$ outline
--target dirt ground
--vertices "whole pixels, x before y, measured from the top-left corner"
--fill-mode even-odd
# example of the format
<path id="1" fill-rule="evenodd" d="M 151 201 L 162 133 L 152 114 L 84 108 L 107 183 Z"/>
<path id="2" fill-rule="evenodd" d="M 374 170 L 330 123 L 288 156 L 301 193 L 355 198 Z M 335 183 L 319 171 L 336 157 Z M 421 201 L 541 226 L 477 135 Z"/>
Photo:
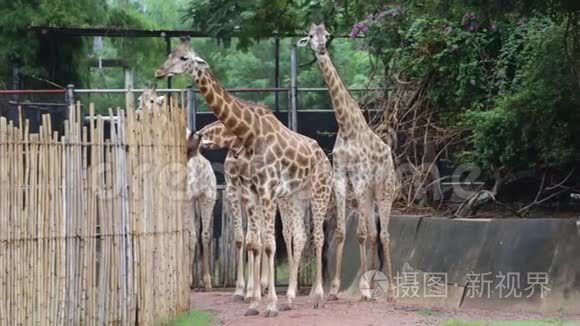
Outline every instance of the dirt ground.
<path id="1" fill-rule="evenodd" d="M 399 303 L 387 304 L 386 300 L 363 302 L 359 300 L 341 298 L 340 301 L 326 302 L 324 309 L 312 309 L 311 300 L 308 296 L 298 296 L 294 309 L 290 311 L 281 311 L 277 317 L 269 318 L 261 316 L 244 316 L 248 304 L 233 301 L 230 292 L 215 292 L 191 292 L 192 309 L 208 311 L 215 315 L 218 325 L 249 325 L 254 326 L 269 325 L 292 326 L 296 325 L 303 326 L 315 325 L 320 326 L 350 325 L 363 326 L 390 325 L 437 325 L 449 320 L 477 321 L 486 320 L 552 320 L 577 321 L 580 326 L 580 316 L 560 315 L 550 315 L 535 313 L 511 313 L 473 309 L 450 309 L 444 308 L 403 304 Z M 278 304 L 286 303 L 283 295 L 278 295 Z M 265 309 L 264 301 L 260 307 L 261 312 Z"/>

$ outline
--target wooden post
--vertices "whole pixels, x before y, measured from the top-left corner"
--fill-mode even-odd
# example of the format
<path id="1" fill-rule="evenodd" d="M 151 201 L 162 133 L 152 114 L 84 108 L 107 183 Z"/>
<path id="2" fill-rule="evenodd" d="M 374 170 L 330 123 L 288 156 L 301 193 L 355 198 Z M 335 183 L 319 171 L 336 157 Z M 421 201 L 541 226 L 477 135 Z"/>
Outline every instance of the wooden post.
<path id="1" fill-rule="evenodd" d="M 74 110 L 75 101 L 74 94 L 74 85 L 70 83 L 67 87 L 65 94 L 65 102 L 67 106 L 66 110 L 65 111 L 65 119 L 69 119 L 71 110 Z"/>
<path id="2" fill-rule="evenodd" d="M 126 92 L 125 95 L 126 106 L 126 110 L 133 110 L 135 109 L 134 100 L 134 94 L 132 90 L 133 88 L 133 69 L 129 67 L 124 67 L 125 85 Z"/>
<path id="3" fill-rule="evenodd" d="M 187 124 L 188 128 L 192 131 L 195 131 L 197 128 L 196 118 L 197 116 L 197 105 L 196 96 L 192 86 L 188 86 L 186 90 L 187 108 Z"/>

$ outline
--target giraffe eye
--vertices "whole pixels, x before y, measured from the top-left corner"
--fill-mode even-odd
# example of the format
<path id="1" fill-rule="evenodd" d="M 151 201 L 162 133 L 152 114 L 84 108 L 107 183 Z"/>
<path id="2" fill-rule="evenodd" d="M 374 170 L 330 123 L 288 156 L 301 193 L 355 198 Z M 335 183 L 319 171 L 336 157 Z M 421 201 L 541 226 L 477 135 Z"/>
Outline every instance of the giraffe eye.
<path id="1" fill-rule="evenodd" d="M 188 59 L 188 57 L 184 56 L 180 57 L 180 60 L 183 61 L 187 61 Z"/>

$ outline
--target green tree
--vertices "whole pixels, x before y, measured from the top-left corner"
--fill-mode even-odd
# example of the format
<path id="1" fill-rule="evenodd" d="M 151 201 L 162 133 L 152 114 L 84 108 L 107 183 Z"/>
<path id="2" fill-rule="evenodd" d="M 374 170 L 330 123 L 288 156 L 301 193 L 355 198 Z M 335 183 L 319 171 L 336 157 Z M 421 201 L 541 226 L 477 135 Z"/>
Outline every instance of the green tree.
<path id="1" fill-rule="evenodd" d="M 0 9 L 0 14 L 3 18 L 0 22 L 0 29 L 4 32 L 0 33 L 0 75 L 5 82 L 11 79 L 11 66 L 15 63 L 22 67 L 22 73 L 26 76 L 39 76 L 60 84 L 71 82 L 79 83 L 81 78 L 77 67 L 82 65 L 83 53 L 86 49 L 82 41 L 77 39 L 56 40 L 43 38 L 30 31 L 29 27 L 36 26 L 83 27 L 101 24 L 106 10 L 105 0 L 69 0 L 29 1 L 17 0 L 15 1 L 4 1 Z"/>

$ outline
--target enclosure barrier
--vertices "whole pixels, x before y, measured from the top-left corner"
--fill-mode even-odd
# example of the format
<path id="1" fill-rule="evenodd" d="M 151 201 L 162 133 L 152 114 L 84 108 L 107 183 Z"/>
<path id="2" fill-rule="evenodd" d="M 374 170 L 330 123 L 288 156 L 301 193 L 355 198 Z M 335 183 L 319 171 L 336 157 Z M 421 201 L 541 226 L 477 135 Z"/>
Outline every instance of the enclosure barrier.
<path id="1" fill-rule="evenodd" d="M 450 219 L 425 215 L 393 215 L 390 220 L 389 227 L 391 237 L 390 248 L 393 272 L 394 297 L 399 303 L 458 308 L 472 308 L 511 312 L 535 312 L 573 314 L 580 314 L 580 261 L 577 256 L 580 251 L 580 222 L 572 218 L 557 218 L 546 213 L 545 218 Z M 341 272 L 342 290 L 356 298 L 360 297 L 357 274 L 359 258 L 358 239 L 356 233 L 356 219 L 349 219 L 346 228 L 347 232 L 344 246 L 343 267 Z M 327 275 L 333 275 L 335 242 L 331 241 L 327 255 Z M 387 285 L 384 277 L 375 280 L 383 282 L 375 298 L 383 300 Z M 326 278 L 327 287 L 331 281 Z"/>
<path id="2" fill-rule="evenodd" d="M 190 219 L 186 218 L 185 179 L 182 167 L 186 167 L 185 144 L 185 111 L 175 108 L 136 117 L 135 112 L 118 110 L 115 115 L 109 110 L 111 125 L 106 124 L 100 116 L 94 116 L 94 109 L 91 104 L 89 122 L 83 126 L 78 102 L 70 111 L 63 136 L 52 130 L 50 120 L 45 114 L 38 134 L 30 134 L 27 120 L 15 124 L 0 117 L 0 325 L 150 325 L 165 322 L 188 308 L 189 285 L 191 281 Z"/>

